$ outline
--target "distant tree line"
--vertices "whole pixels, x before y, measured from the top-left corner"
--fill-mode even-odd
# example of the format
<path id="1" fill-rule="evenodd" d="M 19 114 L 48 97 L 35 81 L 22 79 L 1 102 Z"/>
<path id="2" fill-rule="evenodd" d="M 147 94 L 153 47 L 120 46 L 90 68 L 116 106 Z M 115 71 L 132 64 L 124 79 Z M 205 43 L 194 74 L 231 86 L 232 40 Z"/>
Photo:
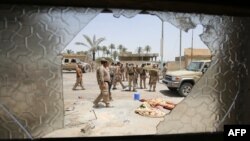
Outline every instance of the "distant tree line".
<path id="1" fill-rule="evenodd" d="M 103 46 L 99 45 L 104 41 L 105 41 L 105 38 L 101 37 L 102 38 L 96 38 L 95 34 L 92 39 L 88 36 L 87 35 L 83 35 L 83 36 L 85 40 L 82 42 L 78 42 L 74 43 L 77 45 L 81 45 L 89 48 L 88 51 L 80 51 L 75 53 L 78 54 L 82 54 L 92 56 L 93 61 L 97 60 L 96 59 L 96 51 L 99 58 L 100 57 L 109 57 L 113 59 L 114 60 L 116 60 L 119 55 L 127 52 L 127 48 L 121 44 L 117 46 L 114 45 L 116 44 L 111 44 L 108 46 Z M 136 53 L 140 54 L 139 55 L 145 52 L 148 54 L 151 50 L 151 47 L 148 45 L 147 44 L 144 48 L 139 46 L 136 50 Z M 66 50 L 67 54 L 74 54 L 74 51 L 70 49 L 68 49 Z M 102 52 L 102 56 L 100 56 L 100 52 Z"/>

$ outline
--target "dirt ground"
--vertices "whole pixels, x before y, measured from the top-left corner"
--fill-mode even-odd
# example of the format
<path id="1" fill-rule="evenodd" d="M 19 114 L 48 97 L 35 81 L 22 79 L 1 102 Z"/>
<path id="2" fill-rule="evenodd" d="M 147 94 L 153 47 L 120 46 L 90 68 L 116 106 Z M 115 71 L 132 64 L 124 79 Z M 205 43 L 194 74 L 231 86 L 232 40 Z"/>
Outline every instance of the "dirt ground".
<path id="1" fill-rule="evenodd" d="M 163 118 L 154 118 L 146 117 L 139 115 L 135 113 L 135 109 L 140 106 L 141 102 L 134 100 L 134 93 L 136 92 L 122 90 L 122 86 L 118 85 L 116 90 L 112 90 L 113 101 L 111 101 L 112 108 L 107 108 L 100 104 L 100 108 L 93 108 L 93 101 L 100 93 L 95 74 L 95 72 L 85 73 L 83 75 L 84 86 L 87 90 L 81 90 L 79 86 L 77 90 L 73 91 L 72 88 L 76 80 L 75 76 L 75 72 L 71 72 L 63 71 L 63 81 L 65 112 L 65 119 L 64 123 L 65 127 L 61 129 L 57 130 L 46 135 L 43 137 L 73 137 L 96 136 L 111 136 L 134 135 L 143 135 L 156 134 L 156 128 L 159 122 L 163 120 Z M 183 100 L 183 97 L 181 97 L 176 93 L 170 92 L 166 86 L 160 82 L 157 85 L 156 92 L 149 92 L 148 89 L 137 89 L 140 95 L 140 98 L 146 99 L 155 98 L 163 98 L 176 104 L 177 104 Z M 171 114 L 171 111 L 165 110 L 166 114 Z M 128 82 L 124 80 L 124 83 L 127 87 Z"/>

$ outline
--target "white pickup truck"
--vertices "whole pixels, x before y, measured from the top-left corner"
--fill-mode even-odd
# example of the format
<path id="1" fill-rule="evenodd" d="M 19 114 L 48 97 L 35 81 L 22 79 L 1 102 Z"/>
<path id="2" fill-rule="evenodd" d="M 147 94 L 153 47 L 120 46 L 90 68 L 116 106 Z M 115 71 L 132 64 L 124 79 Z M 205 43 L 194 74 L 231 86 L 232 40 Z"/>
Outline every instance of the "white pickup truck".
<path id="1" fill-rule="evenodd" d="M 181 96 L 186 96 L 190 93 L 192 88 L 195 84 L 201 77 L 206 71 L 210 65 L 211 60 L 201 60 L 197 61 L 193 61 L 189 64 L 185 70 L 171 71 L 167 72 L 163 80 L 163 82 L 169 89 L 170 90 L 175 91 L 173 90 L 177 90 Z"/>

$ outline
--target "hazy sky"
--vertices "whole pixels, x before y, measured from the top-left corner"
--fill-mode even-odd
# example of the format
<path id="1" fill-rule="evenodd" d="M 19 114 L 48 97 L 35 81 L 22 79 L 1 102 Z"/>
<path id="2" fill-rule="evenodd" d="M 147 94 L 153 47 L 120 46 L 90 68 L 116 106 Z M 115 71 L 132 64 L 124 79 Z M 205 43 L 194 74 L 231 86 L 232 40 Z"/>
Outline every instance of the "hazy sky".
<path id="1" fill-rule="evenodd" d="M 144 15 L 140 14 L 130 19 L 122 16 L 120 18 L 116 18 L 111 14 L 100 14 L 90 22 L 72 41 L 65 49 L 70 49 L 74 51 L 85 51 L 89 49 L 89 48 L 79 45 L 75 45 L 75 42 L 82 42 L 86 43 L 83 34 L 87 35 L 92 38 L 95 34 L 97 38 L 104 37 L 106 40 L 99 45 L 104 46 L 102 45 L 109 46 L 112 42 L 116 47 L 121 44 L 127 48 L 129 52 L 130 51 L 134 53 L 139 46 L 144 47 L 147 45 L 151 46 L 151 53 L 160 53 L 161 26 L 161 21 L 158 17 L 150 15 Z M 180 30 L 175 27 L 169 23 L 165 22 L 164 23 L 164 61 L 172 61 L 177 56 L 179 56 L 180 38 Z M 199 34 L 202 34 L 203 27 L 199 25 L 194 31 L 193 42 L 195 48 L 207 48 L 200 39 Z M 184 48 L 191 48 L 191 30 L 187 32 L 182 31 L 182 56 L 183 54 Z M 158 60 L 161 59 L 159 55 Z"/>

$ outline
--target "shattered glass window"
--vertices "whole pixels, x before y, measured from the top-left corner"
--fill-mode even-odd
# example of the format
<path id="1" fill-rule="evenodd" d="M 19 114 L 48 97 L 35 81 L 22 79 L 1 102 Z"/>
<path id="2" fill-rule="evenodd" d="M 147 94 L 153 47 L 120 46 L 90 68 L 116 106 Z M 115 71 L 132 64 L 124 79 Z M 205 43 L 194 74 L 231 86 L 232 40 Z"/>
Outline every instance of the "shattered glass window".
<path id="1" fill-rule="evenodd" d="M 179 98 L 178 104 L 171 102 L 173 95 L 168 95 L 168 101 L 162 100 L 166 91 L 173 91 L 178 94 L 180 88 L 172 87 L 156 90 L 161 97 L 149 98 L 155 94 L 150 91 L 138 89 L 138 93 L 126 91 L 127 86 L 118 85 L 112 92 L 122 93 L 121 98 L 114 95 L 114 101 L 110 101 L 116 106 L 109 108 L 93 109 L 93 102 L 100 92 L 97 84 L 95 72 L 98 67 L 98 63 L 91 64 L 92 58 L 84 63 L 83 86 L 89 86 L 80 91 L 72 91 L 74 84 L 78 87 L 77 80 L 74 73 L 64 73 L 61 66 L 63 56 L 62 52 L 73 39 L 103 11 L 103 9 L 93 8 L 59 7 L 13 5 L 1 5 L 0 12 L 0 85 L 0 138 L 29 138 L 78 136 L 76 137 L 91 136 L 113 136 L 115 132 L 118 136 L 137 134 L 171 134 L 213 132 L 223 131 L 224 124 L 249 124 L 249 87 L 248 83 L 249 77 L 249 48 L 249 25 L 250 21 L 249 17 L 220 16 L 216 15 L 178 13 L 163 11 L 144 11 L 149 15 L 156 17 L 161 21 L 172 25 L 180 31 L 187 32 L 199 26 L 204 28 L 199 39 L 211 50 L 211 65 L 193 87 L 188 96 Z M 109 9 L 114 18 L 126 18 L 131 19 L 141 14 L 142 10 Z M 94 58 L 98 46 L 94 46 L 87 54 Z M 147 112 L 134 109 L 138 107 L 149 108 Z M 114 51 L 109 47 L 110 52 L 102 55 L 107 58 Z M 174 66 L 180 68 L 187 62 L 178 63 Z M 88 41 L 95 41 L 100 36 L 94 36 Z M 161 112 L 161 108 L 168 109 L 167 113 Z M 189 91 L 189 85 L 185 85 L 185 90 Z M 145 130 L 149 125 L 153 130 Z M 159 109 L 151 111 L 152 106 Z M 153 118 L 155 116 L 162 117 L 157 120 Z M 151 77 L 152 81 L 159 80 Z M 182 77 L 175 77 L 178 81 Z M 126 96 L 130 100 L 123 100 Z M 137 52 L 140 56 L 141 59 L 141 52 Z M 145 57 L 151 53 L 147 52 Z M 142 95 L 146 92 L 148 96 Z M 140 115 L 151 115 L 146 117 Z M 154 60 L 154 56 L 150 59 Z"/>

